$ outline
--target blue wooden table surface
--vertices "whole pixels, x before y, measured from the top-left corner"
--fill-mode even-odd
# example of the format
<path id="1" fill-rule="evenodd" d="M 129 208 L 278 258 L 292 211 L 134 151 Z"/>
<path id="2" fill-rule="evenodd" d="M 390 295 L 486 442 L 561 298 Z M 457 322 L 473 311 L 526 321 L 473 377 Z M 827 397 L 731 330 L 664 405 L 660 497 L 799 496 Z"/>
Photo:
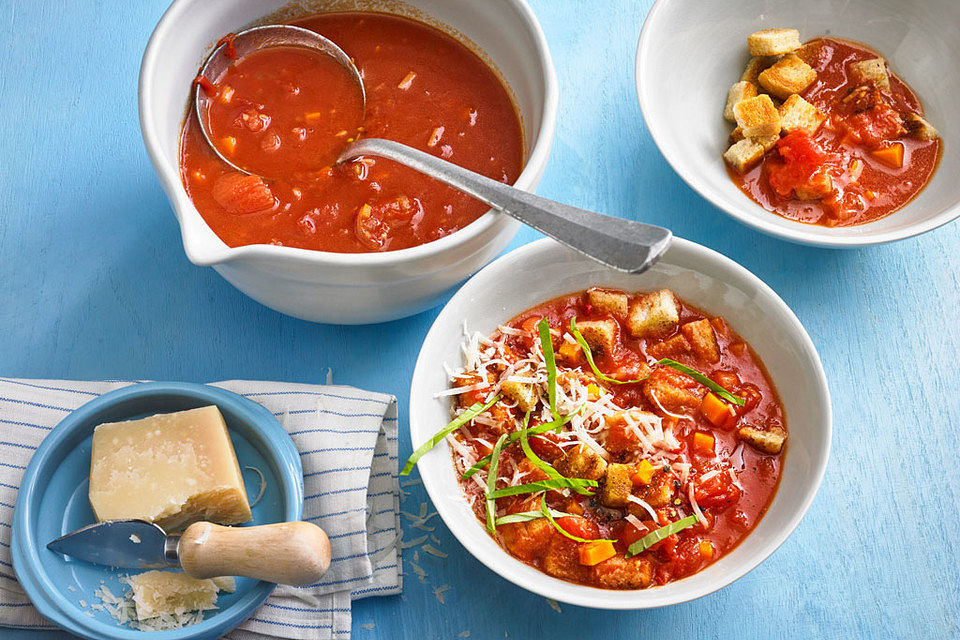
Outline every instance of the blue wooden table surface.
<path id="1" fill-rule="evenodd" d="M 641 120 L 633 83 L 633 53 L 649 1 L 613 0 L 585 9 L 574 0 L 532 0 L 552 49 L 560 81 L 560 114 L 553 151 L 539 193 L 582 207 L 663 225 L 738 260 L 773 287 L 797 313 L 819 350 L 831 385 L 835 422 L 832 458 L 822 488 L 805 520 L 782 548 L 751 574 L 716 594 L 679 606 L 644 612 L 603 612 L 563 605 L 558 613 L 543 599 L 502 580 L 466 553 L 440 523 L 436 532 L 449 559 L 427 558 L 428 585 L 408 575 L 402 597 L 365 599 L 354 606 L 354 638 L 454 638 L 468 630 L 471 638 L 773 638 L 777 637 L 956 638 L 960 632 L 960 534 L 958 528 L 960 433 L 960 225 L 954 223 L 924 236 L 891 245 L 844 252 L 796 246 L 758 234 L 714 209 L 683 183 L 663 160 Z M 236 378 L 323 382 L 330 367 L 335 382 L 396 394 L 404 412 L 415 357 L 437 309 L 397 322 L 363 327 L 322 326 L 284 317 L 246 298 L 209 269 L 195 267 L 184 258 L 177 226 L 141 143 L 137 117 L 137 73 L 143 48 L 167 0 L 93 2 L 0 0 L 0 376 L 85 379 L 132 378 L 202 381 Z M 1 630 L 2 638 L 67 638 L 66 634 Z M 404 505 L 415 510 L 427 496 L 415 486 Z M 401 457 L 410 452 L 405 419 L 401 418 Z M 431 588 L 451 584 L 441 605 Z M 526 229 L 515 239 L 514 247 L 538 236 Z"/>

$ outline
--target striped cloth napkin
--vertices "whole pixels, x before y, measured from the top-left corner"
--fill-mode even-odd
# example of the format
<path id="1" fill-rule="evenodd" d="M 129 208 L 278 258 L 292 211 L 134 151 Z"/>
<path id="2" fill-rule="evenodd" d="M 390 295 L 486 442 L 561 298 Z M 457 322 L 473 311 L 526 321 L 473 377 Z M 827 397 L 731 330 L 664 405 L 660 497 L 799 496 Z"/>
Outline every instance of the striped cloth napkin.
<path id="1" fill-rule="evenodd" d="M 301 454 L 304 476 L 305 496 L 303 519 L 319 524 L 328 534 L 332 548 L 332 564 L 320 583 L 299 589 L 281 586 L 252 617 L 227 637 L 233 640 L 261 640 L 268 636 L 295 639 L 350 638 L 352 599 L 401 593 L 400 558 L 395 546 L 400 536 L 398 470 L 397 407 L 394 397 L 347 387 L 252 381 L 227 381 L 212 384 L 256 401 L 270 410 L 287 430 Z M 0 626 L 34 629 L 55 629 L 35 611 L 15 578 L 10 555 L 11 523 L 19 482 L 32 454 L 49 431 L 71 411 L 103 393 L 135 383 L 127 381 L 76 382 L 70 381 L 0 379 Z"/>

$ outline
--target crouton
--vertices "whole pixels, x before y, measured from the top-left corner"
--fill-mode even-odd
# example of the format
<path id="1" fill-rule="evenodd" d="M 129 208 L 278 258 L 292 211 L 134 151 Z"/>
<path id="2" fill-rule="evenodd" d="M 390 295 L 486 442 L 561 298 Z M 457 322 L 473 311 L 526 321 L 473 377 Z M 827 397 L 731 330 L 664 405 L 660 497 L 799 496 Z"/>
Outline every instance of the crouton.
<path id="1" fill-rule="evenodd" d="M 647 346 L 646 351 L 648 356 L 658 359 L 669 357 L 673 358 L 678 355 L 688 352 L 690 348 L 690 344 L 683 335 L 679 334 L 669 339 Z"/>
<path id="2" fill-rule="evenodd" d="M 597 494 L 599 502 L 604 506 L 617 508 L 626 506 L 629 502 L 628 498 L 632 490 L 632 482 L 631 477 L 634 471 L 634 465 L 615 463 L 610 463 L 607 467 L 604 479 L 600 486 Z"/>
<path id="3" fill-rule="evenodd" d="M 730 88 L 723 114 L 724 118 L 732 122 L 736 120 L 733 109 L 736 104 L 742 100 L 758 96 L 757 86 L 747 81 L 739 81 Z"/>
<path id="4" fill-rule="evenodd" d="M 627 321 L 628 330 L 633 337 L 654 337 L 662 334 L 677 325 L 679 318 L 679 306 L 675 297 L 671 291 L 665 289 L 641 296 L 630 305 L 629 314 Z"/>
<path id="5" fill-rule="evenodd" d="M 747 138 L 774 135 L 779 133 L 781 129 L 780 115 L 769 95 L 759 95 L 752 98 L 742 100 L 735 105 L 733 109 L 737 124 L 742 130 L 743 135 Z"/>
<path id="6" fill-rule="evenodd" d="M 557 533 L 549 542 L 540 560 L 540 568 L 549 575 L 565 580 L 576 582 L 584 582 L 591 574 L 593 568 L 579 563 L 579 553 L 580 543 L 570 539 Z"/>
<path id="7" fill-rule="evenodd" d="M 763 71 L 771 66 L 778 59 L 775 57 L 758 56 L 751 58 L 741 76 L 740 80 L 749 82 L 755 86 L 759 84 L 759 74 Z"/>
<path id="8" fill-rule="evenodd" d="M 850 75 L 853 80 L 859 84 L 867 84 L 871 82 L 881 89 L 890 89 L 889 77 L 886 68 L 886 61 L 882 58 L 875 58 L 850 64 Z"/>
<path id="9" fill-rule="evenodd" d="M 787 54 L 801 47 L 799 30 L 794 29 L 772 28 L 756 32 L 748 36 L 747 41 L 750 54 L 754 56 L 766 56 Z"/>
<path id="10" fill-rule="evenodd" d="M 731 132 L 728 137 L 728 145 L 733 145 L 742 140 L 745 139 L 742 128 L 737 125 Z"/>
<path id="11" fill-rule="evenodd" d="M 582 356 L 582 347 L 577 343 L 564 340 L 557 351 L 556 355 L 558 359 L 568 364 L 575 365 L 579 363 Z"/>
<path id="12" fill-rule="evenodd" d="M 780 134 L 772 134 L 774 135 L 755 137 L 751 139 L 756 142 L 762 146 L 765 152 L 773 148 L 780 139 Z"/>
<path id="13" fill-rule="evenodd" d="M 831 176 L 827 172 L 822 170 L 818 170 L 803 184 L 798 186 L 794 189 L 794 193 L 799 200 L 806 201 L 820 200 L 834 192 L 834 187 Z"/>
<path id="14" fill-rule="evenodd" d="M 697 356 L 712 363 L 718 362 L 720 354 L 718 345 L 711 323 L 706 319 L 686 323 L 680 327 L 681 332 L 686 338 L 690 344 L 692 349 Z"/>
<path id="15" fill-rule="evenodd" d="M 790 95 L 803 92 L 817 77 L 815 70 L 795 54 L 788 54 L 776 62 L 769 68 L 759 74 L 759 84 L 772 95 L 782 100 L 786 100 Z"/>
<path id="16" fill-rule="evenodd" d="M 589 321 L 577 322 L 577 328 L 589 346 L 594 350 L 600 350 L 607 354 L 613 354 L 617 338 L 618 328 L 618 324 L 615 320 L 609 319 Z"/>
<path id="17" fill-rule="evenodd" d="M 642 499 L 652 507 L 657 508 L 665 507 L 673 500 L 679 487 L 679 483 L 671 471 L 660 469 L 654 473 L 649 484 L 644 491 Z"/>
<path id="18" fill-rule="evenodd" d="M 793 94 L 787 98 L 778 110 L 781 118 L 781 128 L 788 133 L 796 130 L 800 130 L 812 135 L 818 130 L 825 120 L 826 116 L 818 109 L 797 94 Z"/>
<path id="19" fill-rule="evenodd" d="M 724 160 L 736 171 L 741 174 L 745 172 L 761 160 L 765 152 L 763 145 L 753 139 L 745 138 L 729 147 L 723 155 Z"/>
<path id="20" fill-rule="evenodd" d="M 904 127 L 907 131 L 908 136 L 924 140 L 930 140 L 939 137 L 938 131 L 928 122 L 924 118 L 917 114 L 905 114 L 903 117 Z"/>
<path id="21" fill-rule="evenodd" d="M 555 528 L 545 519 L 536 519 L 524 522 L 501 525 L 498 530 L 502 537 L 505 547 L 514 555 L 526 562 L 533 561 L 543 550 L 554 535 Z M 539 509 L 539 500 L 525 502 L 529 509 L 519 509 L 519 511 Z"/>
<path id="22" fill-rule="evenodd" d="M 501 384 L 500 391 L 509 399 L 516 403 L 520 410 L 524 412 L 531 411 L 537 404 L 539 397 L 538 389 L 533 384 L 509 380 L 504 380 Z"/>
<path id="23" fill-rule="evenodd" d="M 665 367 L 659 367 L 642 383 L 644 394 L 655 408 L 673 413 L 691 411 L 700 407 L 701 396 L 707 392 L 690 378 L 672 369 Z"/>
<path id="24" fill-rule="evenodd" d="M 567 477 L 594 480 L 598 480 L 604 476 L 607 468 L 607 463 L 597 452 L 585 445 L 579 444 L 568 451 L 563 458 L 556 463 L 555 467 L 558 472 Z"/>
<path id="25" fill-rule="evenodd" d="M 628 297 L 626 293 L 622 291 L 611 289 L 604 289 L 595 287 L 588 290 L 587 295 L 589 303 L 600 310 L 621 317 L 626 315 L 628 308 Z"/>
<path id="26" fill-rule="evenodd" d="M 773 427 L 767 430 L 762 430 L 752 426 L 743 426 L 737 432 L 740 439 L 762 452 L 770 454 L 776 454 L 780 452 L 787 437 L 786 431 L 778 427 Z"/>
<path id="27" fill-rule="evenodd" d="M 642 554 L 627 558 L 619 554 L 600 563 L 593 567 L 593 573 L 596 580 L 602 587 L 610 589 L 642 589 L 651 585 L 653 581 L 653 562 L 646 554 Z"/>

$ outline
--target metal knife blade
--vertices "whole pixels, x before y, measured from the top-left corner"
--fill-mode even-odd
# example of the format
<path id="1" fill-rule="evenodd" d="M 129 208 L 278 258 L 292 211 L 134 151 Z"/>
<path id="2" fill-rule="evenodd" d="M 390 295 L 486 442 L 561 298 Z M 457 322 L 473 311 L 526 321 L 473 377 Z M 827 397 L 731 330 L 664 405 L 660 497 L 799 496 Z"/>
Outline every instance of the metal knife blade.
<path id="1" fill-rule="evenodd" d="M 52 551 L 70 556 L 91 563 L 119 568 L 144 569 L 181 566 L 177 557 L 177 546 L 180 536 L 168 536 L 162 528 L 155 524 L 144 520 L 118 520 L 98 523 L 84 527 L 50 542 L 46 547 Z"/>

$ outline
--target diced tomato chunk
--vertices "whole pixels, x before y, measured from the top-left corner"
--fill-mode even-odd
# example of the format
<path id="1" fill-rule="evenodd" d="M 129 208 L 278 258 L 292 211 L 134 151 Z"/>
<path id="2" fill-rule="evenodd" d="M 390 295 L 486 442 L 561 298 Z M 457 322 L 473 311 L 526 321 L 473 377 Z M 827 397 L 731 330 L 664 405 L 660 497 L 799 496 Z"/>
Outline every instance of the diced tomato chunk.
<path id="1" fill-rule="evenodd" d="M 271 210 L 275 207 L 276 201 L 268 185 L 258 176 L 245 174 L 238 172 L 229 172 L 219 177 L 213 187 L 212 194 L 215 201 L 231 214 L 243 215 Z"/>
<path id="2" fill-rule="evenodd" d="M 822 181 L 816 177 L 825 175 L 823 172 L 830 156 L 810 135 L 801 130 L 795 130 L 780 139 L 776 144 L 782 162 L 768 161 L 768 179 L 771 186 L 780 196 L 789 197 L 796 189 L 803 193 L 820 190 Z"/>
<path id="3" fill-rule="evenodd" d="M 561 457 L 565 453 L 556 443 L 557 438 L 555 434 L 545 434 L 541 436 L 531 437 L 528 441 L 533 452 L 546 461 L 551 462 Z"/>
<path id="4" fill-rule="evenodd" d="M 695 497 L 699 505 L 704 508 L 725 508 L 737 502 L 742 494 L 742 490 L 734 484 L 728 472 L 722 471 L 703 482 L 698 482 L 695 487 Z"/>
<path id="5" fill-rule="evenodd" d="M 556 521 L 559 526 L 572 535 L 582 538 L 590 540 L 596 539 L 600 537 L 599 529 L 596 523 L 583 517 L 577 516 L 560 517 Z"/>

